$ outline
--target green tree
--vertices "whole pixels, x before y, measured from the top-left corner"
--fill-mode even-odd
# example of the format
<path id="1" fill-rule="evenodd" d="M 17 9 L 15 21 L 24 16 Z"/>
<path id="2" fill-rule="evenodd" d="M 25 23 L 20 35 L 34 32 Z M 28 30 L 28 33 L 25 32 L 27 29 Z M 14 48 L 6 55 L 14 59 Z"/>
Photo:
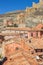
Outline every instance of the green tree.
<path id="1" fill-rule="evenodd" d="M 16 24 L 14 24 L 14 27 L 18 27 L 18 25 Z"/>

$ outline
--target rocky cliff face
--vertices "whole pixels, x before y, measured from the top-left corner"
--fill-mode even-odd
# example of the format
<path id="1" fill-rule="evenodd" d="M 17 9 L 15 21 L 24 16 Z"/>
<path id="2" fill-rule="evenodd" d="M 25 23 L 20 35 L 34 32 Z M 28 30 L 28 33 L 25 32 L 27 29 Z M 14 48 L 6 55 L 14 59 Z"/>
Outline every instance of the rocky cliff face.
<path id="1" fill-rule="evenodd" d="M 32 8 L 31 6 L 29 9 L 29 7 L 24 10 L 16 11 L 11 12 L 1 15 L 0 16 L 0 22 L 2 23 L 3 22 L 5 24 L 4 22 L 8 22 L 6 21 L 11 19 L 13 23 L 13 24 L 17 24 L 19 27 L 19 23 L 20 25 L 25 24 L 26 27 L 35 27 L 37 24 L 42 23 L 43 25 L 43 2 L 42 1 L 37 4 L 34 4 Z M 1 26 L 1 25 L 0 24 L 0 26 Z"/>

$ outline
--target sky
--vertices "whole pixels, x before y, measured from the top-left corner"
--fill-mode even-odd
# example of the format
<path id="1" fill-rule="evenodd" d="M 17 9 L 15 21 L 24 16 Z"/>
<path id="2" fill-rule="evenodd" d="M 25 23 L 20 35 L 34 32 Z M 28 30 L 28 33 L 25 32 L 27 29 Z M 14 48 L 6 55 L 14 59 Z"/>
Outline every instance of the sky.
<path id="1" fill-rule="evenodd" d="M 38 3 L 40 1 L 38 0 L 0 0 L 0 14 L 4 14 L 4 13 L 13 11 L 18 10 L 23 10 L 27 8 L 25 7 L 31 7 L 32 6 L 32 2 Z"/>

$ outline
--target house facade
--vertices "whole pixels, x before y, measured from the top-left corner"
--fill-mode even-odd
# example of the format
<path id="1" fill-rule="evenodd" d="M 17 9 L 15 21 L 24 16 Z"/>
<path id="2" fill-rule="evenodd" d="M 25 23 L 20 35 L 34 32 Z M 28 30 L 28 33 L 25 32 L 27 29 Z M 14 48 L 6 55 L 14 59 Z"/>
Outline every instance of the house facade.
<path id="1" fill-rule="evenodd" d="M 28 37 L 36 37 L 34 38 L 38 37 L 41 38 L 39 37 L 43 37 L 43 24 L 38 24 L 36 27 L 32 28 L 30 32 L 28 32 Z"/>

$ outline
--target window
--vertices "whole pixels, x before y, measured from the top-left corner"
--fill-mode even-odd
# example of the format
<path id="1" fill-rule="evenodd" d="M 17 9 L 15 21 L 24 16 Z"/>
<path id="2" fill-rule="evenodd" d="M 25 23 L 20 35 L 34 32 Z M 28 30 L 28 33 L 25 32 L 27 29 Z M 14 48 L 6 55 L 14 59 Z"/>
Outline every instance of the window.
<path id="1" fill-rule="evenodd" d="M 36 32 L 36 37 L 38 37 L 38 32 Z"/>
<path id="2" fill-rule="evenodd" d="M 41 28 L 42 30 L 43 28 L 43 27 Z"/>
<path id="3" fill-rule="evenodd" d="M 35 52 L 43 52 L 43 49 L 35 49 Z"/>
<path id="4" fill-rule="evenodd" d="M 32 38 L 33 37 L 33 33 L 31 33 Z"/>
<path id="5" fill-rule="evenodd" d="M 18 46 L 17 48 L 16 46 L 16 50 L 19 50 Z"/>
<path id="6" fill-rule="evenodd" d="M 37 8 L 34 9 L 37 10 Z"/>

